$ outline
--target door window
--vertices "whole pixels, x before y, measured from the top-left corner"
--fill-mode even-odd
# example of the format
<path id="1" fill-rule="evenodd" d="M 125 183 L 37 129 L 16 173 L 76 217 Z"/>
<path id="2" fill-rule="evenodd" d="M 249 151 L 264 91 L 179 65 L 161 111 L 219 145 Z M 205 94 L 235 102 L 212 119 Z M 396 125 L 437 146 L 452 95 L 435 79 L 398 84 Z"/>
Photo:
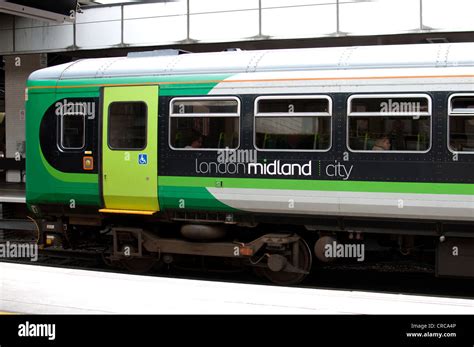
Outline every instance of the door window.
<path id="1" fill-rule="evenodd" d="M 147 138 L 147 105 L 143 102 L 112 102 L 109 107 L 108 136 L 108 145 L 113 150 L 140 150 L 146 148 Z"/>

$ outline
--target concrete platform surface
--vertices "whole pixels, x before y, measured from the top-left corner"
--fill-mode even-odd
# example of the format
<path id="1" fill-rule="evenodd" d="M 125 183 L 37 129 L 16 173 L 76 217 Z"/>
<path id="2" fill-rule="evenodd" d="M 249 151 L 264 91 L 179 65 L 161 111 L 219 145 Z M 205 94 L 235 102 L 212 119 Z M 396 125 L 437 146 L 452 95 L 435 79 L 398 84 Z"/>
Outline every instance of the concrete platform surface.
<path id="1" fill-rule="evenodd" d="M 121 274 L 106 272 L 89 271 L 7 263 L 0 262 L 0 311 L 30 314 L 214 314 L 474 314 L 474 300 L 354 291 L 298 288 L 181 279 Z"/>

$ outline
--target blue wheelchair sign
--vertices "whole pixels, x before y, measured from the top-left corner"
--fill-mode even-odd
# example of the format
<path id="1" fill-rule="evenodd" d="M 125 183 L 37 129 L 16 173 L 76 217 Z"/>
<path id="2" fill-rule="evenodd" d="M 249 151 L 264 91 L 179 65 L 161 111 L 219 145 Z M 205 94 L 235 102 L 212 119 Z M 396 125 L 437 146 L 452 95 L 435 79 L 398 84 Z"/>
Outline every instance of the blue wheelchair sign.
<path id="1" fill-rule="evenodd" d="M 146 165 L 147 163 L 147 154 L 139 154 L 138 159 L 138 163 L 141 165 Z"/>

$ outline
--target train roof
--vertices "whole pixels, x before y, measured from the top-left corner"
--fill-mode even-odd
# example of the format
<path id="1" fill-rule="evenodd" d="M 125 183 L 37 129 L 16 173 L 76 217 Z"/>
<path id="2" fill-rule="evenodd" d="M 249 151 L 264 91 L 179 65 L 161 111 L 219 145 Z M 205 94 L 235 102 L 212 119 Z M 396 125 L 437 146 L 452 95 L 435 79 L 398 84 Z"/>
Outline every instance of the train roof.
<path id="1" fill-rule="evenodd" d="M 209 53 L 169 54 L 158 54 L 132 55 L 125 57 L 84 59 L 39 70 L 30 75 L 30 80 L 58 80 L 125 77 L 207 74 L 230 74 L 256 72 L 322 70 L 375 69 L 453 67 L 474 66 L 474 43 L 443 43 L 441 44 L 428 44 L 316 48 L 288 49 L 248 51 L 228 51 Z"/>

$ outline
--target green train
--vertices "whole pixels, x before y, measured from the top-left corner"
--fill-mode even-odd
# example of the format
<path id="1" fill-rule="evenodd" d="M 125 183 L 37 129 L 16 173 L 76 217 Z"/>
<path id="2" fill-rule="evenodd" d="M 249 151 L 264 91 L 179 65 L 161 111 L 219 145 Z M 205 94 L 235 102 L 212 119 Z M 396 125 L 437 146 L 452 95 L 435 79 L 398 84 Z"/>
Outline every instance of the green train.
<path id="1" fill-rule="evenodd" d="M 474 277 L 474 57 L 474 43 L 436 44 L 189 53 L 167 50 L 116 58 L 86 59 L 38 70 L 29 77 L 26 94 L 27 179 L 26 188 L 27 204 L 38 223 L 44 247 L 77 249 L 95 242 L 102 246 L 111 261 L 142 272 L 157 262 L 171 263 L 181 258 L 207 256 L 250 267 L 277 284 L 294 284 L 303 280 L 317 262 L 365 261 L 365 246 L 376 245 L 387 252 L 415 258 L 427 256 L 435 263 L 437 275 Z"/>

